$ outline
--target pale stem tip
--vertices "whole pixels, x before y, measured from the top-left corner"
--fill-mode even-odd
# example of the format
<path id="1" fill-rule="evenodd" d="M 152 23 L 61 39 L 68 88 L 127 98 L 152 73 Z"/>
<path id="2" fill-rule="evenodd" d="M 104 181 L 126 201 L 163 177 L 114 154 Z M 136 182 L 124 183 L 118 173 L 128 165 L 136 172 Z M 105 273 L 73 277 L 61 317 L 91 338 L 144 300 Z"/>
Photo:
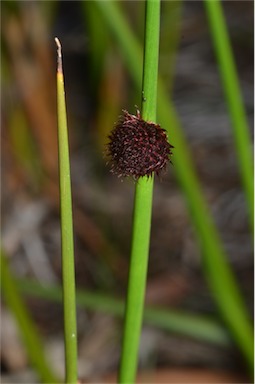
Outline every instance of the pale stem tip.
<path id="1" fill-rule="evenodd" d="M 57 47 L 58 56 L 61 57 L 61 44 L 58 38 L 56 37 L 55 36 L 55 40 Z"/>
<path id="2" fill-rule="evenodd" d="M 55 42 L 57 46 L 58 62 L 58 72 L 62 72 L 62 59 L 61 48 L 61 44 L 58 38 L 56 36 L 55 38 Z"/>

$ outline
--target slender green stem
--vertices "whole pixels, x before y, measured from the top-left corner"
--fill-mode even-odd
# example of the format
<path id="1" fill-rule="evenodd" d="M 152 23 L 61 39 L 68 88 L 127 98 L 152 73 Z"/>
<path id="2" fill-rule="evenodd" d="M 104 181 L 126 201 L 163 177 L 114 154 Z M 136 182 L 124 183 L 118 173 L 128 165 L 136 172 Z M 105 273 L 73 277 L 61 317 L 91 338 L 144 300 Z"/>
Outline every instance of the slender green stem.
<path id="1" fill-rule="evenodd" d="M 124 330 L 121 361 L 120 365 L 119 378 L 119 383 L 131 383 L 135 382 L 139 344 L 143 315 L 144 297 L 146 282 L 149 250 L 153 188 L 153 178 L 148 178 L 144 177 L 139 179 L 136 185 L 133 219 L 133 229 L 130 266 Z M 147 0 L 146 5 L 145 39 L 144 60 L 143 84 L 142 103 L 142 116 L 144 120 L 156 121 L 156 116 L 157 85 L 158 69 L 159 34 L 160 26 L 160 0 Z"/>
<path id="2" fill-rule="evenodd" d="M 142 116 L 144 120 L 152 121 L 156 121 L 157 101 L 158 68 L 159 52 L 160 19 L 160 0 L 147 0 L 146 5 L 145 31 L 144 46 L 143 78 L 142 93 Z"/>
<path id="3" fill-rule="evenodd" d="M 146 282 L 148 259 L 152 203 L 153 183 L 153 179 L 148 179 L 141 178 L 137 184 L 135 194 L 135 198 L 133 218 L 133 230 L 130 265 L 127 299 L 125 314 L 125 319 L 121 359 L 119 375 L 119 383 L 131 383 L 135 381 L 136 370 L 142 320 L 143 315 L 144 297 Z"/>
<path id="4" fill-rule="evenodd" d="M 223 12 L 220 0 L 205 0 L 205 4 L 212 36 L 218 61 L 222 82 L 229 110 L 229 114 L 232 121 L 232 125 L 239 163 L 241 175 L 247 202 L 249 215 L 252 228 L 254 224 L 254 193 L 253 180 L 252 157 L 252 145 L 250 137 L 249 128 L 247 121 L 242 99 L 241 92 L 238 82 L 238 77 L 235 65 Z"/>
<path id="5" fill-rule="evenodd" d="M 58 129 L 59 151 L 59 165 L 60 187 L 61 230 L 62 254 L 63 299 L 64 311 L 64 331 L 65 343 L 66 383 L 77 383 L 77 346 L 76 311 L 75 282 L 74 257 L 73 236 L 72 205 L 71 191 L 70 168 L 69 157 L 68 136 L 66 112 L 64 85 L 64 80 L 62 66 L 61 48 L 59 40 L 55 39 L 58 50 L 57 88 L 58 114 Z"/>
<path id="6" fill-rule="evenodd" d="M 28 356 L 43 383 L 55 383 L 59 382 L 47 362 L 43 350 L 43 346 L 40 337 L 32 319 L 29 314 L 19 293 L 18 285 L 12 274 L 5 256 L 1 253 L 1 284 L 3 295 L 8 306 L 14 315 L 26 348 Z"/>

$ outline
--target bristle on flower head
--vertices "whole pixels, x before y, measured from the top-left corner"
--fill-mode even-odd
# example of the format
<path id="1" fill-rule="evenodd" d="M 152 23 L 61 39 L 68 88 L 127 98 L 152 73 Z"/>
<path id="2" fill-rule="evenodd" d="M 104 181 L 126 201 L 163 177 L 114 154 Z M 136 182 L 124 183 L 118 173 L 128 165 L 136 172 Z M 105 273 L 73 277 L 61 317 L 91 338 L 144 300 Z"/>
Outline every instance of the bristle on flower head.
<path id="1" fill-rule="evenodd" d="M 109 136 L 109 142 L 107 145 L 107 155 L 110 157 L 111 171 L 120 177 L 131 176 L 135 179 L 144 176 L 151 176 L 154 171 L 158 175 L 166 166 L 170 160 L 172 145 L 168 143 L 166 131 L 160 127 L 161 126 L 152 122 L 147 122 L 141 118 L 139 110 L 137 112 L 137 116 L 129 114 L 126 110 L 123 110 L 123 114 L 119 119 Z"/>

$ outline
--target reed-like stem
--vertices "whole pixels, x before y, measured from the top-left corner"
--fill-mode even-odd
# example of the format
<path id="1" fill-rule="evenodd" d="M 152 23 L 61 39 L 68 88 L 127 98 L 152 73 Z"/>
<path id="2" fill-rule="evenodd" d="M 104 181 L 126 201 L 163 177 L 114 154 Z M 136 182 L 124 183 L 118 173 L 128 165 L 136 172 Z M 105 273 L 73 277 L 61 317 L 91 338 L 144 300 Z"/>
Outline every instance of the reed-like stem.
<path id="1" fill-rule="evenodd" d="M 149 249 L 150 238 L 151 218 L 153 191 L 153 177 L 150 178 L 144 177 L 139 179 L 136 185 L 133 218 L 133 227 L 131 253 L 127 298 L 125 314 L 125 321 L 119 377 L 119 383 L 134 383 L 136 375 L 139 345 L 143 314 L 144 298 L 146 283 Z M 160 24 L 160 0 L 147 0 L 146 5 L 145 38 L 142 101 L 142 119 L 156 122 L 157 89 L 158 67 L 159 36 Z"/>
<path id="2" fill-rule="evenodd" d="M 61 224 L 62 263 L 63 293 L 64 319 L 65 355 L 66 372 L 65 383 L 77 384 L 77 346 L 76 311 L 75 280 L 75 267 L 73 237 L 72 203 L 71 192 L 70 168 L 69 155 L 68 136 L 65 99 L 64 84 L 64 79 L 62 65 L 62 61 L 61 46 L 59 40 L 55 39 L 57 45 L 58 53 L 57 82 L 58 125 L 59 159 L 60 196 Z"/>

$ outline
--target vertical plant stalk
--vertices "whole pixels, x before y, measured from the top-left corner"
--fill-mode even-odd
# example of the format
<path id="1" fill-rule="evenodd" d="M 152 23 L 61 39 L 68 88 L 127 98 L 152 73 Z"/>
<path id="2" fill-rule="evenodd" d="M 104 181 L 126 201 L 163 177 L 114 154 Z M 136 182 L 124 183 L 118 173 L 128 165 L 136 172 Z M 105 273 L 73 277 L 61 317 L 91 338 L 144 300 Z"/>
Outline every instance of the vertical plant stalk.
<path id="1" fill-rule="evenodd" d="M 124 329 L 121 360 L 119 374 L 119 383 L 135 383 L 139 345 L 143 314 L 144 298 L 146 283 L 148 261 L 150 237 L 153 190 L 153 178 L 142 177 L 138 181 L 136 185 L 133 218 L 133 227 L 129 276 Z M 156 118 L 157 90 L 158 66 L 159 39 L 160 21 L 160 0 L 146 0 L 145 38 L 143 80 L 142 105 L 142 119 L 155 122 Z"/>
<path id="2" fill-rule="evenodd" d="M 60 198 L 61 222 L 62 267 L 63 289 L 64 323 L 65 353 L 66 374 L 65 379 L 65 383 L 77 383 L 77 341 L 76 308 L 75 283 L 73 235 L 72 204 L 70 170 L 67 123 L 66 112 L 63 71 L 62 64 L 62 59 L 61 46 L 59 40 L 55 38 L 58 56 L 57 77 L 58 131 L 59 155 Z"/>
<path id="3" fill-rule="evenodd" d="M 252 145 L 249 132 L 249 127 L 247 121 L 242 99 L 240 88 L 238 82 L 238 77 L 234 62 L 233 54 L 231 48 L 223 12 L 221 4 L 219 0 L 205 0 L 205 4 L 208 18 L 219 66 L 222 81 L 230 116 L 232 123 L 234 136 L 239 162 L 240 171 L 246 197 L 251 225 L 253 229 L 254 211 L 254 195 L 253 180 L 252 157 Z"/>

